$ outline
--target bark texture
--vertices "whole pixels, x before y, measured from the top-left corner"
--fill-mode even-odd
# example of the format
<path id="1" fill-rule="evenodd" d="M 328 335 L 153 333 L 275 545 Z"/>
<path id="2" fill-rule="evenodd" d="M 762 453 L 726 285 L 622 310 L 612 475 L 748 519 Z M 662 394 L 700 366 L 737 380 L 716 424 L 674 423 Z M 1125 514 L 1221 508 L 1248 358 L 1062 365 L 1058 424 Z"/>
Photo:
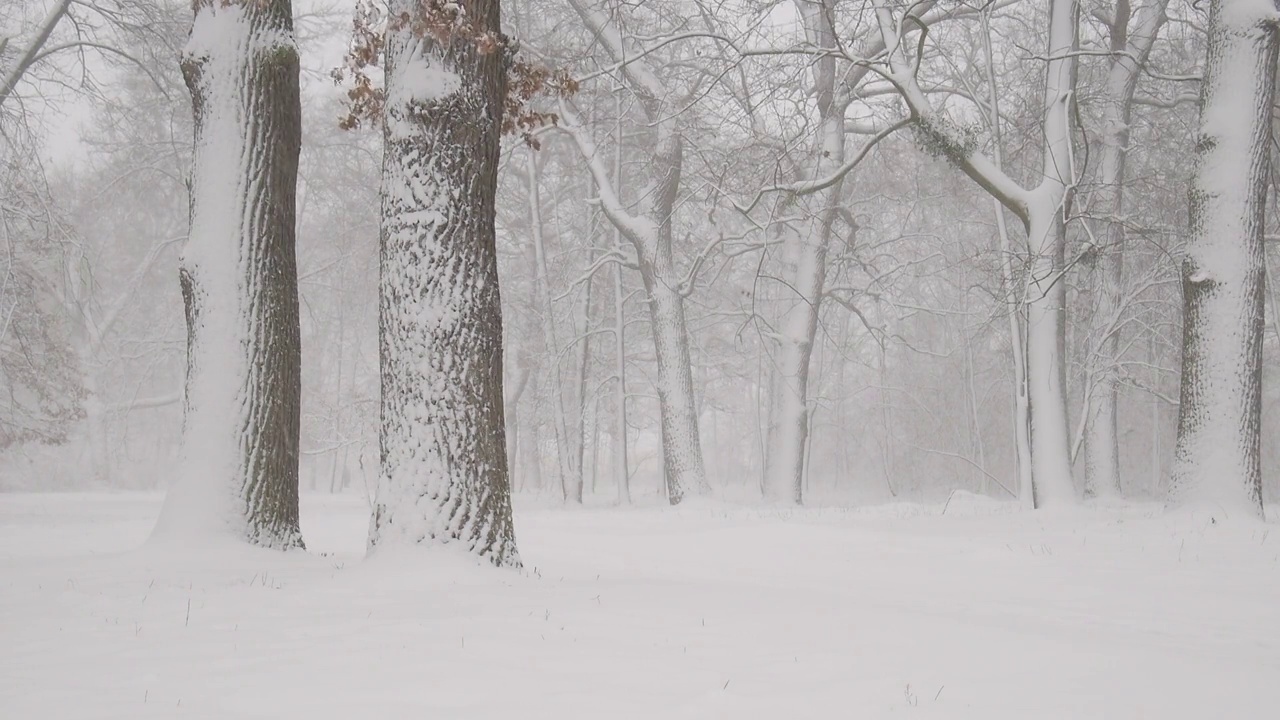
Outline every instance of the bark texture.
<path id="1" fill-rule="evenodd" d="M 1277 8 L 1264 0 L 1216 0 L 1211 4 L 1207 57 L 1200 101 L 1200 123 L 1195 150 L 1194 173 L 1189 196 L 1190 236 L 1182 267 L 1184 306 L 1183 353 L 1178 431 L 1171 490 L 1172 504 L 1202 504 L 1219 508 L 1244 508 L 1261 517 L 1261 384 L 1264 319 L 1264 271 L 1263 228 L 1269 157 L 1270 124 L 1278 49 Z"/>
<path id="2" fill-rule="evenodd" d="M 179 269 L 188 330 L 182 459 L 156 532 L 190 534 L 226 530 L 251 543 L 274 547 L 300 547 L 298 484 L 300 412 L 300 340 L 295 248 L 296 185 L 301 134 L 298 59 L 292 35 L 292 10 L 289 0 L 195 0 L 193 30 L 181 64 L 193 100 L 195 147 L 191 185 L 191 229 Z"/>
<path id="3" fill-rule="evenodd" d="M 513 530 L 504 428 L 502 384 L 502 332 L 494 221 L 506 60 L 502 52 L 482 53 L 472 39 L 454 38 L 448 42 L 415 36 L 409 27 L 394 27 L 388 31 L 386 51 L 387 102 L 385 110 L 380 282 L 381 470 L 369 539 L 371 549 L 391 543 L 456 545 L 498 566 L 520 566 Z M 498 0 L 464 1 L 465 17 L 481 31 L 498 32 L 500 17 Z M 391 17 L 420 11 L 416 2 L 396 0 L 390 4 Z"/>

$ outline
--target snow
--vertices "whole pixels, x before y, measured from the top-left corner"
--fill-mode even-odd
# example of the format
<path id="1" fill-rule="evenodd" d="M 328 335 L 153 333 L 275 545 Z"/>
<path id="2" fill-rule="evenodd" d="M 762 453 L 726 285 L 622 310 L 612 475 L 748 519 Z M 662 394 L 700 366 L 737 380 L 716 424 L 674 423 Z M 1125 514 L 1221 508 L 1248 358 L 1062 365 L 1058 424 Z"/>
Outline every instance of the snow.
<path id="1" fill-rule="evenodd" d="M 527 571 L 493 570 L 449 552 L 383 550 L 362 561 L 368 510 L 360 496 L 303 496 L 303 528 L 311 554 L 229 546 L 196 554 L 152 545 L 138 551 L 161 504 L 155 494 L 0 495 L 0 714 L 9 717 L 181 718 L 303 717 L 574 718 L 880 718 L 915 714 L 931 718 L 1260 718 L 1280 715 L 1280 613 L 1280 532 L 1259 522 L 1210 523 L 1185 515 L 1166 517 L 1153 506 L 1093 507 L 1048 513 L 1014 513 L 1013 506 L 960 494 L 946 507 L 903 504 L 852 510 L 759 510 L 700 502 L 678 508 L 550 510 L 517 506 L 517 530 Z"/>

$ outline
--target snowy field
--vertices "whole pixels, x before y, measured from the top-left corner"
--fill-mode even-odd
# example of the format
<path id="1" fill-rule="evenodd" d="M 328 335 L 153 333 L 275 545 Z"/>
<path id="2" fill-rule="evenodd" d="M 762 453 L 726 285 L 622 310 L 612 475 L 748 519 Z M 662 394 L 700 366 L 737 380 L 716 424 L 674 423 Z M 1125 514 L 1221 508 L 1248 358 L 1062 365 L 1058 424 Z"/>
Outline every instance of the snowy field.
<path id="1" fill-rule="evenodd" d="M 0 495 L 0 718 L 480 718 L 523 719 L 835 718 L 1279 718 L 1280 710 L 1280 527 L 1161 516 L 1150 506 L 1027 514 L 960 495 L 949 507 L 898 505 L 863 509 L 783 512 L 709 505 L 677 509 L 548 510 L 517 501 L 517 532 L 526 572 L 497 572 L 440 550 L 361 559 L 366 525 L 365 500 L 355 496 L 303 496 L 303 527 L 311 554 L 232 549 L 195 555 L 139 547 L 159 510 L 156 494 Z"/>

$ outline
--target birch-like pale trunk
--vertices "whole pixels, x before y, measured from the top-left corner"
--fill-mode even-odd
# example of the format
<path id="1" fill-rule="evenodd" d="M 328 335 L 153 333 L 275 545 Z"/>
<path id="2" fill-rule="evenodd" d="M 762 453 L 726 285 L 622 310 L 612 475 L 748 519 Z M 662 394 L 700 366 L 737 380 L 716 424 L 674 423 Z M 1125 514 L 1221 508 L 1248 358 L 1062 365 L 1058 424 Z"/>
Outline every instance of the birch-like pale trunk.
<path id="1" fill-rule="evenodd" d="M 777 329 L 778 346 L 774 362 L 764 486 L 765 499 L 776 503 L 799 504 L 803 501 L 803 480 L 810 427 L 809 378 L 826 273 L 826 258 L 843 185 L 843 174 L 827 188 L 795 200 L 807 209 L 811 220 L 799 228 L 788 228 L 784 246 L 786 289 Z M 847 102 L 836 86 L 836 58 L 827 56 L 814 63 L 812 71 L 818 110 L 818 131 L 810 165 L 810 180 L 828 177 L 845 163 L 844 116 Z M 808 40 L 816 47 L 835 46 L 831 3 L 797 0 L 797 8 L 803 18 Z"/>
<path id="2" fill-rule="evenodd" d="M 179 272 L 188 332 L 183 434 L 180 460 L 153 536 L 164 541 L 226 533 L 250 543 L 279 548 L 301 547 L 298 504 L 300 408 L 300 338 L 295 247 L 295 211 L 300 129 L 299 67 L 289 0 L 196 0 L 192 30 L 181 64 L 192 99 L 195 124 L 190 233 L 182 254 Z"/>
<path id="3" fill-rule="evenodd" d="M 497 566 L 520 566 L 513 530 L 504 429 L 502 378 L 502 325 L 495 240 L 495 199 L 506 82 L 504 52 L 482 52 L 474 41 L 461 36 L 443 44 L 432 36 L 416 37 L 409 22 L 387 32 L 380 282 L 381 466 L 368 546 L 429 544 L 459 547 Z M 463 3 L 467 19 L 481 32 L 499 31 L 499 0 L 473 0 Z M 391 17 L 407 13 L 412 21 L 421 6 L 412 0 L 392 0 Z"/>
<path id="4" fill-rule="evenodd" d="M 1086 361 L 1087 402 L 1084 410 L 1087 414 L 1084 439 L 1085 493 L 1097 497 L 1117 497 L 1121 493 L 1117 423 L 1117 404 L 1119 384 L 1119 345 L 1124 286 L 1126 193 L 1125 184 L 1132 109 L 1137 82 L 1165 16 L 1166 0 L 1157 0 L 1142 8 L 1131 24 L 1132 11 L 1128 0 L 1118 0 L 1109 28 L 1112 54 L 1103 103 L 1099 188 L 1092 205 L 1101 218 L 1094 236 L 1103 244 L 1098 250 L 1097 279 L 1091 328 L 1096 338 Z"/>
<path id="5" fill-rule="evenodd" d="M 583 502 L 586 468 L 588 398 L 587 385 L 591 359 L 590 312 L 593 282 L 589 279 L 584 285 L 574 308 L 573 327 L 575 336 L 574 373 L 572 378 L 574 403 L 576 407 L 574 432 L 571 436 L 573 443 L 573 461 L 578 471 L 569 488 L 569 500 L 579 505 Z M 595 480 L 595 467 L 593 461 L 592 468 L 593 487 Z"/>
<path id="6" fill-rule="evenodd" d="M 1264 257 L 1263 236 L 1271 122 L 1277 57 L 1280 50 L 1279 12 L 1270 0 L 1213 0 L 1210 5 L 1207 55 L 1200 99 L 1200 112 L 1189 201 L 1190 235 L 1181 266 L 1184 306 L 1182 364 L 1178 430 L 1170 495 L 1171 505 L 1204 505 L 1214 509 L 1239 510 L 1261 517 L 1261 385 L 1264 320 Z"/>

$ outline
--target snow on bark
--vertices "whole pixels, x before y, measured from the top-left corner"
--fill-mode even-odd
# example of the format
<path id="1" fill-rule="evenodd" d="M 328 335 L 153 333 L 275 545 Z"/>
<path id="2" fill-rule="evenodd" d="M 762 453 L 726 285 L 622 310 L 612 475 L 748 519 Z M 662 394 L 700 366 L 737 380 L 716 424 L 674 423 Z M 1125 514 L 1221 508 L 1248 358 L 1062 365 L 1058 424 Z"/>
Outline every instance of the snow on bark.
<path id="1" fill-rule="evenodd" d="M 188 331 L 188 359 L 181 457 L 153 537 L 165 542 L 227 535 L 270 547 L 302 546 L 298 517 L 298 459 L 300 396 L 300 352 L 295 250 L 295 198 L 300 136 L 299 65 L 292 32 L 292 9 L 287 0 L 229 2 L 200 0 L 181 65 L 192 96 L 195 125 L 190 234 L 182 254 L 180 274 Z"/>
<path id="2" fill-rule="evenodd" d="M 1263 229 L 1275 71 L 1280 40 L 1276 7 L 1268 0 L 1215 0 L 1211 5 L 1208 44 L 1191 189 L 1189 193 L 1190 235 L 1182 265 L 1184 305 L 1183 357 L 1178 432 L 1170 496 L 1172 505 L 1204 505 L 1261 515 L 1261 375 L 1264 316 Z"/>
<path id="3" fill-rule="evenodd" d="M 502 334 L 494 224 L 494 209 L 505 81 L 503 53 L 481 53 L 473 41 L 459 37 L 448 44 L 414 36 L 409 26 L 388 30 L 386 53 L 387 103 L 385 107 L 380 286 L 381 468 L 369 537 L 370 549 L 390 544 L 435 544 L 462 548 L 498 566 L 520 566 L 513 530 L 504 431 L 502 383 Z M 482 30 L 499 28 L 499 2 L 477 0 L 466 4 L 466 15 Z M 412 0 L 396 0 L 389 5 L 392 17 L 417 11 Z"/>

